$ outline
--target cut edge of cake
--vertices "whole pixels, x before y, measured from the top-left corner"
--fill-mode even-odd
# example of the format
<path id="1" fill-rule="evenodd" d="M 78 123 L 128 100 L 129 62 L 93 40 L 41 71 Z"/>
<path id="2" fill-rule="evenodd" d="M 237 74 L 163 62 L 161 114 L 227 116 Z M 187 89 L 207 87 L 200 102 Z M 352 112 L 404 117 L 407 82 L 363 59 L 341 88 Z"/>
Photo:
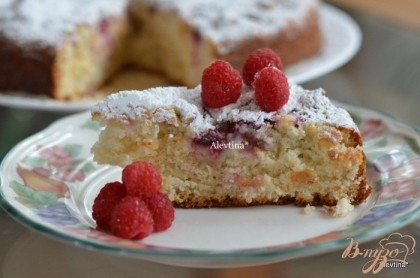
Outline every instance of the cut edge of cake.
<path id="1" fill-rule="evenodd" d="M 238 102 L 219 109 L 207 109 L 202 107 L 200 96 L 201 87 L 190 89 L 179 87 L 158 88 L 142 91 L 128 91 L 112 95 L 92 108 L 92 117 L 106 127 L 92 148 L 96 162 L 123 166 L 137 160 L 146 160 L 159 167 L 163 176 L 163 190 L 178 207 L 220 207 L 294 203 L 295 205 L 334 206 L 343 199 L 352 205 L 359 205 L 369 196 L 371 189 L 366 180 L 366 160 L 359 131 L 347 111 L 333 105 L 322 90 L 308 91 L 297 85 L 291 85 L 289 102 L 279 111 L 269 113 L 258 110 L 252 99 L 253 90 L 245 87 Z M 218 141 L 219 147 L 213 146 Z"/>

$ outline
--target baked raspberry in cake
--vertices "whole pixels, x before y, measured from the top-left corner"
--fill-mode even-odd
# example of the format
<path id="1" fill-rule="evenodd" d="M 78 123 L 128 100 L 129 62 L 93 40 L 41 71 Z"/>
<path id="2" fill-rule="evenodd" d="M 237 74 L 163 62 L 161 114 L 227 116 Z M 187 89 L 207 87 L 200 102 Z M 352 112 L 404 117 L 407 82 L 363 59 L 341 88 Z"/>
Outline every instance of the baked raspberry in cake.
<path id="1" fill-rule="evenodd" d="M 149 161 L 160 168 L 163 181 L 162 189 L 176 206 L 188 208 L 240 206 L 293 203 L 298 206 L 311 205 L 335 206 L 339 200 L 346 200 L 353 205 L 359 204 L 367 198 L 371 190 L 366 179 L 366 166 L 360 133 L 349 114 L 343 109 L 336 107 L 327 97 L 322 89 L 310 91 L 289 83 L 286 104 L 275 111 L 265 112 L 255 103 L 255 93 L 253 87 L 243 86 L 238 101 L 219 108 L 207 108 L 203 106 L 201 85 L 191 90 L 184 87 L 162 87 L 139 91 L 125 91 L 114 94 L 95 105 L 91 110 L 93 119 L 105 126 L 92 150 L 95 159 L 98 163 L 125 166 L 136 160 Z"/>
<path id="2" fill-rule="evenodd" d="M 127 65 L 144 68 L 150 71 L 162 73 L 170 80 L 192 88 L 199 84 L 202 70 L 217 59 L 225 59 L 237 68 L 241 68 L 245 53 L 260 47 L 269 47 L 282 55 L 285 66 L 320 53 L 322 41 L 318 20 L 318 0 L 247 0 L 245 6 L 241 0 L 186 0 L 180 1 L 158 0 L 119 0 L 111 1 L 93 0 L 89 1 L 75 0 L 62 0 L 58 6 L 55 0 L 9 0 L 0 2 L 0 91 L 20 91 L 28 93 L 44 94 L 56 99 L 69 100 L 78 99 L 96 90 L 118 70 Z"/>

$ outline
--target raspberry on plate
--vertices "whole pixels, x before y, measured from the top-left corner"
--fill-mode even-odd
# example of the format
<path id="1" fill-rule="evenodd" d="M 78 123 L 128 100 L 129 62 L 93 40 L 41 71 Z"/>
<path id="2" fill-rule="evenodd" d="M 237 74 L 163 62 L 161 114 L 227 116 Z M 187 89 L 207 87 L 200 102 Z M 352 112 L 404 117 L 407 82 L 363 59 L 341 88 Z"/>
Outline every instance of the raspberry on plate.
<path id="1" fill-rule="evenodd" d="M 171 226 L 174 219 L 174 209 L 172 203 L 166 194 L 162 193 L 158 194 L 145 200 L 146 203 L 149 209 L 152 214 L 154 222 L 154 232 L 166 230 Z"/>
<path id="2" fill-rule="evenodd" d="M 272 50 L 268 48 L 262 48 L 256 50 L 249 55 L 246 61 L 243 66 L 242 70 L 242 74 L 243 78 L 245 84 L 249 86 L 253 86 L 254 80 L 256 73 L 266 67 L 274 67 L 283 70 L 283 66 L 280 57 Z"/>
<path id="3" fill-rule="evenodd" d="M 256 103 L 263 111 L 268 112 L 276 111 L 282 107 L 286 104 L 289 98 L 290 92 L 288 83 L 287 78 L 284 73 L 280 70 L 276 68 L 272 67 L 267 67 L 258 72 L 255 77 L 255 99 Z"/>
<path id="4" fill-rule="evenodd" d="M 141 239 L 148 236 L 153 232 L 153 228 L 154 224 L 152 215 L 144 201 L 137 197 L 130 196 L 126 196 L 116 205 L 112 213 L 110 223 L 111 232 L 116 236 L 127 239 Z"/>
<path id="5" fill-rule="evenodd" d="M 120 200 L 126 196 L 126 191 L 125 187 L 122 183 L 118 182 L 110 182 L 105 185 L 100 191 L 94 200 L 92 216 L 96 222 L 97 226 L 103 229 L 108 229 L 111 216 L 113 210 L 115 206 Z"/>
<path id="6" fill-rule="evenodd" d="M 206 108 L 220 108 L 236 102 L 240 96 L 242 88 L 242 78 L 239 72 L 232 67 L 227 61 L 219 60 L 213 63 L 203 71 L 201 84 L 202 88 L 201 96 L 203 104 Z"/>
<path id="7" fill-rule="evenodd" d="M 162 178 L 159 170 L 155 166 L 150 163 L 137 161 L 132 163 L 124 168 L 122 172 L 122 181 L 127 191 L 127 195 L 135 196 L 143 198 L 147 198 L 157 194 L 160 190 L 162 183 Z"/>

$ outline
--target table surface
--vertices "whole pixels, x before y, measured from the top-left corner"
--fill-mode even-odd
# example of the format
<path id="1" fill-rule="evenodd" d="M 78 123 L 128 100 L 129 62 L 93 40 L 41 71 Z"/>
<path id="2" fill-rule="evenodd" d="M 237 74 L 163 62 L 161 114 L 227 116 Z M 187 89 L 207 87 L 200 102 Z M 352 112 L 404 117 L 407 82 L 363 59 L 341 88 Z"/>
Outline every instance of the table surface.
<path id="1" fill-rule="evenodd" d="M 370 1 L 362 0 L 329 0 L 329 2 L 351 8 L 360 9 L 371 14 L 375 16 L 381 16 L 398 23 L 403 24 L 409 27 L 420 28 L 420 18 L 418 15 L 420 8 L 420 1 L 416 0 L 368 0 Z"/>
<path id="2" fill-rule="evenodd" d="M 32 231 L 11 219 L 4 211 L 0 209 L 0 277 L 10 278 L 19 277 L 184 277 L 314 277 L 336 276 L 338 272 L 341 277 L 364 277 L 361 271 L 365 260 L 345 260 L 341 258 L 342 250 L 320 255 L 263 266 L 237 269 L 193 269 L 168 266 L 135 259 L 104 254 L 65 244 Z M 353 60 L 341 68 L 323 77 L 304 84 L 307 89 L 324 87 L 331 98 L 355 103 L 390 114 L 410 124 L 420 126 L 420 88 L 419 84 L 420 70 L 420 29 L 411 28 L 357 11 L 349 10 L 351 14 L 361 26 L 364 38 L 361 50 Z M 63 115 L 58 113 L 30 111 L 5 107 L 0 107 L 0 158 L 19 141 L 36 132 L 41 130 Z M 377 274 L 378 277 L 417 277 L 420 270 L 420 253 L 418 251 L 409 257 L 409 265 L 405 268 L 386 269 Z M 399 233 L 412 235 L 420 245 L 420 220 L 398 230 Z M 361 248 L 375 248 L 378 243 L 378 238 L 362 245 Z"/>

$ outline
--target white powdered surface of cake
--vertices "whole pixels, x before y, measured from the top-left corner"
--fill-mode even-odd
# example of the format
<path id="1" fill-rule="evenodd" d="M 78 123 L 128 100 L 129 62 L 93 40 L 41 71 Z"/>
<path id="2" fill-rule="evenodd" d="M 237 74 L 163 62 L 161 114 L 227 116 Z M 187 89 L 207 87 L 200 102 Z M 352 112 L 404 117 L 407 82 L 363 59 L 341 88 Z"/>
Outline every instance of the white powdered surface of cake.
<path id="1" fill-rule="evenodd" d="M 305 19 L 309 10 L 319 4 L 317 0 L 191 0 L 175 1 L 171 0 L 141 0 L 152 7 L 165 11 L 175 11 L 202 35 L 211 38 L 218 46 L 221 53 L 226 53 L 241 40 L 248 37 L 276 34 L 290 25 L 297 27 L 305 23 Z M 0 32 L 23 44 L 36 42 L 42 45 L 57 46 L 63 35 L 73 32 L 76 26 L 81 23 L 95 24 L 104 16 L 120 15 L 125 12 L 130 0 L 19 0 L 0 0 Z M 293 32 L 286 35 L 293 36 Z"/>
<path id="2" fill-rule="evenodd" d="M 92 114 L 98 113 L 102 115 L 103 120 L 116 120 L 126 124 L 147 114 L 155 122 L 171 121 L 175 116 L 175 111 L 180 114 L 181 119 L 188 124 L 196 134 L 215 128 L 221 123 L 242 121 L 251 122 L 261 125 L 267 120 L 274 121 L 276 117 L 289 115 L 296 119 L 297 123 L 301 125 L 311 122 L 321 122 L 356 130 L 357 127 L 346 110 L 335 106 L 325 95 L 324 90 L 320 89 L 310 91 L 291 83 L 289 101 L 280 110 L 268 113 L 261 111 L 254 101 L 254 91 L 245 87 L 237 102 L 218 109 L 203 109 L 201 98 L 201 86 L 191 89 L 183 87 L 161 87 L 140 91 L 125 91 L 111 95 L 102 101 L 93 106 L 91 110 Z"/>
<path id="3" fill-rule="evenodd" d="M 57 46 L 61 40 L 63 35 L 68 34 L 74 31 L 76 26 L 81 23 L 93 24 L 97 23 L 105 16 L 119 15 L 124 12 L 129 0 L 0 0 L 0 32 L 22 44 L 31 43 L 36 43 L 45 46 Z"/>
<path id="4" fill-rule="evenodd" d="M 290 25 L 297 27 L 305 23 L 305 19 L 309 10 L 317 6 L 319 1 L 317 0 L 183 0 L 179 1 L 167 0 L 141 0 L 148 3 L 158 10 L 169 11 L 174 11 L 183 17 L 183 19 L 198 30 L 201 35 L 211 38 L 219 47 L 219 51 L 223 54 L 227 53 L 239 41 L 249 37 L 271 35 L 281 31 Z M 293 36 L 293 32 L 286 35 Z"/>

